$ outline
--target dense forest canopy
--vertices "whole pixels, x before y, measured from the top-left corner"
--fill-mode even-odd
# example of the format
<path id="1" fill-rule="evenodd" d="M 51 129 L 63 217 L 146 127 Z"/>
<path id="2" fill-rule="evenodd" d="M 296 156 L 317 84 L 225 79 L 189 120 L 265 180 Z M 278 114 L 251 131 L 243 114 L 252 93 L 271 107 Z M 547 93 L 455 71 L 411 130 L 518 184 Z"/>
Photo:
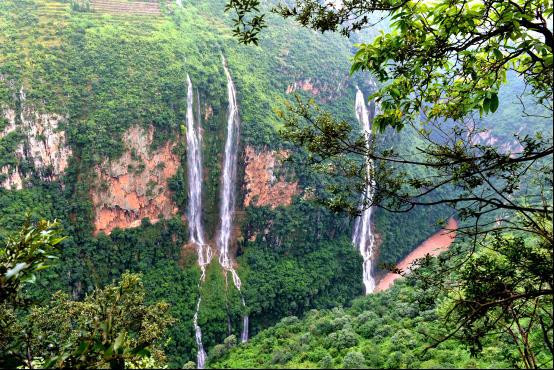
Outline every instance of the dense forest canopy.
<path id="1" fill-rule="evenodd" d="M 338 31 L 346 36 L 373 25 L 372 14 L 377 13 L 391 20 L 392 31 L 376 37 L 371 43 L 360 43 L 353 59 L 351 73 L 368 70 L 379 85 L 372 96 L 380 106 L 373 123 L 374 130 L 411 128 L 413 133 L 424 139 L 424 144 L 411 153 L 393 148 L 381 148 L 352 133 L 354 129 L 344 121 L 334 119 L 312 103 L 300 101 L 280 115 L 287 121 L 285 136 L 313 154 L 314 165 L 320 167 L 322 162 L 342 164 L 344 177 L 357 177 L 366 184 L 370 178 L 351 164 L 344 165 L 344 156 L 348 154 L 364 156 L 379 163 L 371 177 L 377 185 L 376 195 L 365 202 L 367 208 L 375 205 L 402 212 L 418 205 L 449 204 L 467 224 L 460 229 L 468 238 L 471 249 L 452 259 L 462 259 L 447 267 L 434 282 L 442 285 L 452 301 L 446 317 L 453 325 L 441 336 L 437 335 L 436 344 L 458 335 L 474 351 L 481 351 L 483 335 L 499 330 L 508 332 L 517 345 L 525 367 L 543 366 L 534 353 L 546 349 L 552 353 L 552 235 L 552 95 L 553 63 L 552 4 L 544 1 L 443 1 L 431 2 L 409 1 L 370 1 L 320 2 L 308 0 L 289 4 L 279 4 L 273 11 L 319 32 Z M 535 126 L 525 133 L 514 133 L 519 148 L 502 148 L 494 143 L 475 140 L 475 132 L 490 132 L 487 122 L 476 118 L 497 111 L 502 102 L 498 91 L 511 77 L 521 79 L 526 87 L 519 98 L 523 116 L 535 119 Z M 256 1 L 229 1 L 237 13 L 235 23 L 242 42 L 248 43 L 265 28 Z M 358 210 L 343 188 L 334 187 L 322 202 L 334 209 Z M 544 341 L 535 347 L 529 338 L 536 330 Z M 410 173 L 409 167 L 420 167 L 426 172 Z M 542 107 L 530 114 L 529 104 Z M 463 272 L 448 274 L 454 266 Z M 479 247 L 493 251 L 483 255 Z M 250 22 L 248 14 L 256 14 Z M 544 127 L 540 119 L 547 119 Z"/>
<path id="2" fill-rule="evenodd" d="M 0 2 L 0 368 L 72 367 L 87 368 L 418 368 L 553 367 L 553 363 L 552 104 L 553 63 L 552 3 L 544 0 L 477 1 L 347 0 L 226 0 L 7 0 Z M 431 235 L 449 235 L 450 244 L 437 247 L 405 269 L 406 259 Z M 388 289 L 374 289 L 377 281 L 404 276 Z"/>

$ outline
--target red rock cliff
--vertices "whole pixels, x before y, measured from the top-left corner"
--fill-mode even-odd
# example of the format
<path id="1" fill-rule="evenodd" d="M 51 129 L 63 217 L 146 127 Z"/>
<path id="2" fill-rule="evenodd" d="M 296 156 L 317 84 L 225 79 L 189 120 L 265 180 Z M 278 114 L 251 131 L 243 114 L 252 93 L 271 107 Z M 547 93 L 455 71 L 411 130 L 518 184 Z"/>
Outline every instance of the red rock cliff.
<path id="1" fill-rule="evenodd" d="M 246 194 L 244 200 L 244 207 L 251 205 L 256 206 L 269 206 L 273 208 L 281 205 L 286 206 L 291 204 L 293 196 L 299 193 L 298 182 L 287 182 L 282 175 L 277 179 L 273 172 L 280 167 L 282 160 L 288 158 L 288 153 L 284 151 L 277 152 L 273 151 L 266 151 L 258 152 L 253 148 L 249 146 L 246 148 L 245 159 L 246 163 L 245 174 Z"/>
<path id="2" fill-rule="evenodd" d="M 153 139 L 154 127 L 145 130 L 137 126 L 133 126 L 124 134 L 123 138 L 127 149 L 121 158 L 114 161 L 104 163 L 96 167 L 96 171 L 98 179 L 92 192 L 92 197 L 95 214 L 95 234 L 102 231 L 108 234 L 115 228 L 132 228 L 140 225 L 142 219 L 148 217 L 152 222 L 156 222 L 161 218 L 169 218 L 179 211 L 172 199 L 172 195 L 168 188 L 168 180 L 176 174 L 179 164 L 179 158 L 172 152 L 175 142 L 169 142 L 152 153 L 149 149 Z"/>

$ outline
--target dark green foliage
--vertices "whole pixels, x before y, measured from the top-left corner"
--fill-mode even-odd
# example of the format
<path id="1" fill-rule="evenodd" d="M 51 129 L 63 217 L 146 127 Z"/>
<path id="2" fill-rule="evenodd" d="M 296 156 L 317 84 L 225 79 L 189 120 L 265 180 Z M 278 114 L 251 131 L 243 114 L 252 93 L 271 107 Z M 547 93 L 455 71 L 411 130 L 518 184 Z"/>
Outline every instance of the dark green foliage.
<path id="1" fill-rule="evenodd" d="M 377 368 L 417 368 L 480 367 L 484 366 L 505 367 L 510 364 L 509 351 L 509 341 L 500 341 L 496 338 L 484 342 L 485 349 L 481 357 L 473 358 L 460 342 L 453 340 L 447 341 L 435 349 L 424 351 L 425 347 L 432 343 L 432 338 L 425 335 L 440 326 L 434 306 L 419 305 L 416 298 L 421 292 L 416 288 L 405 283 L 396 284 L 390 291 L 356 299 L 350 309 L 312 310 L 301 320 L 284 319 L 272 328 L 262 331 L 247 344 L 241 346 L 218 359 L 214 358 L 210 364 L 213 368 L 226 367 L 234 368 L 265 367 L 281 367 L 358 368 L 362 367 Z"/>
<path id="2" fill-rule="evenodd" d="M 163 299 L 170 304 L 169 314 L 177 321 L 167 329 L 167 335 L 168 340 L 164 343 L 163 348 L 166 353 L 171 354 L 169 365 L 172 367 L 180 366 L 189 360 L 196 359 L 192 354 L 192 350 L 196 345 L 194 338 L 193 329 L 191 323 L 198 295 L 196 285 L 199 278 L 199 273 L 198 269 L 192 267 L 194 260 L 185 262 L 186 269 L 181 269 L 174 261 L 166 261 L 160 262 L 150 268 L 143 278 L 148 302 L 152 303 L 158 300 Z"/>

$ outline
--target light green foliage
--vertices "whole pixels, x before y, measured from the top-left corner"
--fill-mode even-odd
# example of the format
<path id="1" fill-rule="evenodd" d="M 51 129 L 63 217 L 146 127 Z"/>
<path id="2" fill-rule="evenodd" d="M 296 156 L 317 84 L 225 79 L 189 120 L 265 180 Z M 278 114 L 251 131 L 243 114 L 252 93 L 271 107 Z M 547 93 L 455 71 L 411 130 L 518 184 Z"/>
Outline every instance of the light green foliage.
<path id="1" fill-rule="evenodd" d="M 66 294 L 57 292 L 47 306 L 33 308 L 28 319 L 35 341 L 30 350 L 32 354 L 39 354 L 47 358 L 52 357 L 45 366 L 112 367 L 128 363 L 138 367 L 150 363 L 163 365 L 164 355 L 159 348 L 168 327 L 174 323 L 174 319 L 169 315 L 169 305 L 163 301 L 150 305 L 145 304 L 146 294 L 139 275 L 133 274 L 123 274 L 120 282 L 92 292 L 81 302 L 70 300 Z M 155 362 L 144 362 L 143 357 L 154 357 Z"/>
<path id="2" fill-rule="evenodd" d="M 366 366 L 366 361 L 363 354 L 359 352 L 353 352 L 355 351 L 347 353 L 347 354 L 344 359 L 343 366 L 344 368 L 349 369 L 356 369 L 365 368 Z"/>
<path id="3" fill-rule="evenodd" d="M 24 353 L 21 349 L 25 347 L 25 341 L 22 335 L 25 324 L 21 319 L 21 311 L 29 306 L 30 302 L 22 292 L 25 286 L 36 281 L 36 275 L 39 271 L 49 267 L 60 252 L 59 245 L 63 238 L 59 236 L 59 223 L 42 220 L 35 224 L 31 224 L 28 217 L 20 231 L 7 236 L 0 244 L 0 367 L 14 367 L 22 363 Z"/>
<path id="4" fill-rule="evenodd" d="M 197 368 L 196 363 L 192 361 L 189 361 L 183 365 L 183 369 L 195 369 Z"/>
<path id="5" fill-rule="evenodd" d="M 370 43 L 360 44 L 350 71 L 370 70 L 384 85 L 378 94 L 381 98 L 383 114 L 376 118 L 376 125 L 383 129 L 388 126 L 400 128 L 408 121 L 419 117 L 422 110 L 430 121 L 439 118 L 461 119 L 476 108 L 482 113 L 495 112 L 499 106 L 498 90 L 506 81 L 506 72 L 512 69 L 522 76 L 533 91 L 536 101 L 551 107 L 553 69 L 552 52 L 553 44 L 552 33 L 545 20 L 552 16 L 552 4 L 545 0 L 504 2 L 488 1 L 450 1 L 424 2 L 410 1 L 391 11 L 392 31 L 377 37 Z"/>
<path id="6" fill-rule="evenodd" d="M 33 226 L 28 218 L 24 225 L 19 232 L 6 238 L 0 246 L 0 304 L 9 303 L 14 303 L 22 287 L 26 283 L 36 281 L 36 273 L 50 266 L 59 253 L 59 244 L 65 239 L 59 236 L 59 222 L 50 222 L 43 219 Z"/>

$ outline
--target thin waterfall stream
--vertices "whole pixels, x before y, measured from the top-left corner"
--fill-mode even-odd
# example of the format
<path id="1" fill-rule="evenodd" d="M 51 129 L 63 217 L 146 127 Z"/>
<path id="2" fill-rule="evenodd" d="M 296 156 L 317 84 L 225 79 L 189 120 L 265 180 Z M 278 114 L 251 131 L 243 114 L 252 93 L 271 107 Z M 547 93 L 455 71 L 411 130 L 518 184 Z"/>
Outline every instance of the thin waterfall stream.
<path id="1" fill-rule="evenodd" d="M 206 244 L 204 234 L 201 217 L 202 207 L 202 175 L 201 136 L 200 123 L 195 124 L 193 109 L 193 93 L 192 82 L 187 74 L 187 100 L 186 123 L 187 157 L 188 191 L 189 200 L 187 213 L 190 243 L 194 244 L 196 248 L 198 257 L 198 261 L 201 271 L 201 276 L 198 282 L 199 291 L 202 283 L 205 279 L 206 266 L 210 263 L 212 256 L 211 248 Z M 206 355 L 202 342 L 202 334 L 200 326 L 198 324 L 198 316 L 201 300 L 199 295 L 193 320 L 197 348 L 197 367 L 201 369 L 205 367 Z"/>
<path id="2" fill-rule="evenodd" d="M 372 220 L 373 206 L 367 207 L 363 204 L 367 202 L 371 205 L 374 196 L 375 182 L 373 174 L 374 168 L 372 159 L 367 159 L 366 164 L 366 187 L 362 197 L 362 212 L 360 216 L 356 218 L 355 222 L 352 242 L 357 248 L 363 258 L 363 281 L 365 288 L 365 294 L 371 294 L 375 288 L 375 281 L 372 275 L 372 261 L 374 253 L 375 239 L 371 224 Z M 370 117 L 363 94 L 357 86 L 355 107 L 355 111 L 358 122 L 361 124 L 366 140 L 369 146 L 372 139 L 371 130 L 371 121 L 373 117 L 373 111 L 370 119 Z"/>
<path id="3" fill-rule="evenodd" d="M 229 250 L 235 209 L 235 192 L 237 177 L 237 166 L 240 122 L 235 87 L 224 57 L 222 55 L 222 62 L 227 81 L 228 104 L 227 133 L 224 156 L 220 210 L 221 223 L 217 240 L 217 244 L 219 249 L 219 263 L 225 271 L 227 278 L 227 272 L 230 272 L 235 286 L 241 295 L 241 302 L 245 308 L 245 302 L 241 292 L 241 281 L 233 266 L 233 262 L 229 254 Z M 241 341 L 245 343 L 248 339 L 248 315 L 243 316 L 243 329 L 241 335 Z"/>

